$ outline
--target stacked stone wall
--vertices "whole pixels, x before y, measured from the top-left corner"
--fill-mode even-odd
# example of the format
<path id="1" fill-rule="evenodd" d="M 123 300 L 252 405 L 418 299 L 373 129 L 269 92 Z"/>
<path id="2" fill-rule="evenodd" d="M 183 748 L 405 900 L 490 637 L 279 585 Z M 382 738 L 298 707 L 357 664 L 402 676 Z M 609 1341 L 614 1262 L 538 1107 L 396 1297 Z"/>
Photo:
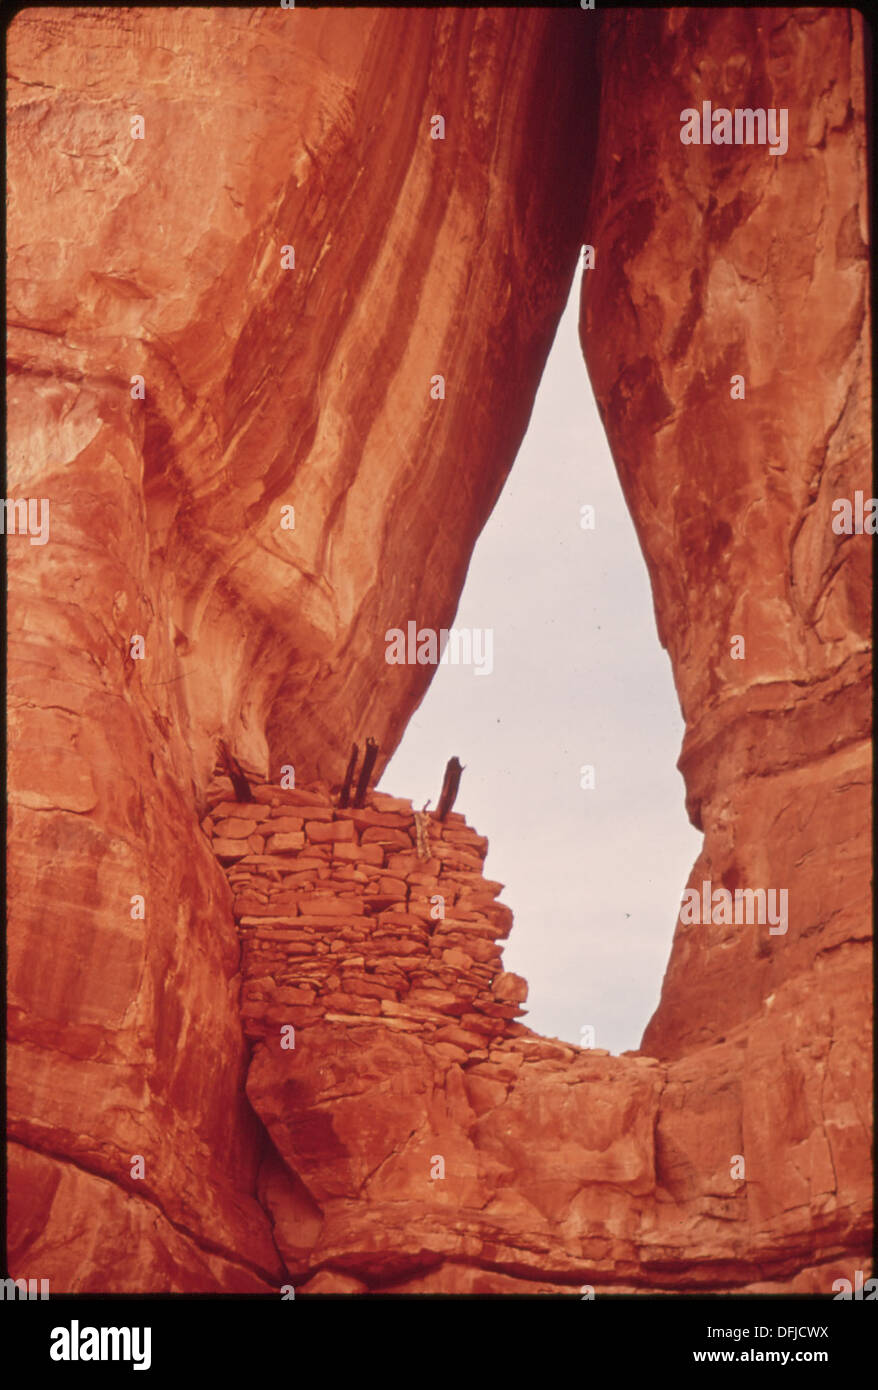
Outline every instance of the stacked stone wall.
<path id="1" fill-rule="evenodd" d="M 418 1033 L 476 1060 L 496 1041 L 530 1034 L 519 1022 L 528 985 L 519 976 L 503 970 L 501 940 L 509 934 L 513 913 L 497 900 L 503 885 L 483 877 L 488 843 L 454 811 L 442 823 L 431 813 L 415 813 L 410 801 L 372 791 L 363 808 L 339 808 L 325 783 L 288 789 L 251 780 L 252 801 L 236 802 L 228 778 L 217 776 L 209 792 L 210 811 L 202 824 L 233 888 L 233 910 L 243 941 L 242 1015 L 246 1034 L 256 1040 L 284 1025 L 306 1028 L 320 1020 L 356 1023 L 379 1020 L 391 1030 Z"/>

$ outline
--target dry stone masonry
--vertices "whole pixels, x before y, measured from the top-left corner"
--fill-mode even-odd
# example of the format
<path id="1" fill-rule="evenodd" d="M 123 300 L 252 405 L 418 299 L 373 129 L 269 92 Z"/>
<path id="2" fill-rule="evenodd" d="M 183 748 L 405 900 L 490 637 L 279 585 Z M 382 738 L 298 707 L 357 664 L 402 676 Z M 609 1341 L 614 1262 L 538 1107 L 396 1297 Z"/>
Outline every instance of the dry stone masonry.
<path id="1" fill-rule="evenodd" d="M 252 802 L 233 801 L 229 779 L 220 776 L 212 784 L 203 828 L 224 867 L 234 895 L 234 913 L 244 944 L 242 1014 L 246 1035 L 259 1039 L 285 1025 L 303 1029 L 321 1020 L 348 1024 L 380 1019 L 390 1030 L 422 1034 L 456 1060 L 484 1061 L 496 1040 L 531 1036 L 516 1020 L 528 993 L 525 980 L 503 969 L 500 940 L 509 934 L 512 912 L 497 900 L 503 886 L 482 875 L 488 842 L 452 811 L 444 822 L 413 810 L 411 802 L 372 791 L 363 809 L 336 807 L 324 782 L 287 790 L 265 782 L 253 786 Z"/>

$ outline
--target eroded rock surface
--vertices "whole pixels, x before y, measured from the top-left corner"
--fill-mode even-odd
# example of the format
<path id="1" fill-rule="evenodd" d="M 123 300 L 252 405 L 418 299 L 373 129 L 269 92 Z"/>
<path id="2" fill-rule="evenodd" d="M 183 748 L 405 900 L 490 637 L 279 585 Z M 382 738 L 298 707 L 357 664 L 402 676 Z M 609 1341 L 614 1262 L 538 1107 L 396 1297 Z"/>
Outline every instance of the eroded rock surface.
<path id="1" fill-rule="evenodd" d="M 256 1040 L 246 1093 L 273 1141 L 258 1186 L 289 1274 L 303 1291 L 562 1291 L 587 1283 L 604 1291 L 675 1288 L 826 1291 L 868 1243 L 866 1129 L 856 1101 L 868 1088 L 868 1065 L 857 1045 L 858 1015 L 840 1016 L 818 996 L 823 974 L 794 981 L 724 1042 L 671 1063 L 632 1054 L 616 1057 L 537 1036 L 520 1020 L 526 983 L 503 970 L 500 942 L 512 925 L 496 884 L 480 877 L 487 843 L 454 812 L 446 824 L 413 814 L 410 802 L 375 793 L 363 809 L 340 809 L 322 785 L 286 790 L 255 782 L 248 803 L 229 803 L 230 783 L 222 778 L 208 791 L 212 810 L 203 827 L 225 867 L 244 944 L 242 1013 L 248 1035 Z M 848 975 L 832 983 L 852 998 L 858 983 Z M 790 1035 L 813 1039 L 809 1049 L 787 1050 Z"/>
<path id="2" fill-rule="evenodd" d="M 513 461 L 576 260 L 595 127 L 581 89 L 593 52 L 576 14 L 284 10 L 28 10 L 9 28 L 9 496 L 50 499 L 49 543 L 9 536 L 9 1116 L 12 1139 L 34 1153 L 11 1172 L 16 1263 L 33 1258 L 63 1288 L 245 1287 L 280 1276 L 269 1224 L 255 1197 L 255 1171 L 266 1138 L 243 1094 L 247 1050 L 238 1013 L 239 947 L 223 872 L 197 827 L 220 736 L 246 757 L 339 777 L 352 735 L 377 737 L 387 758 L 428 681 L 430 668 L 386 665 L 384 629 L 412 619 L 438 629 L 452 618 L 473 545 Z M 148 1225 L 164 1216 L 182 1232 L 136 1257 L 113 1235 L 120 1191 Z M 97 1179 L 71 1190 L 61 1179 L 71 1163 Z M 189 1283 L 178 1274 L 179 1239 L 193 1243 Z M 215 1248 L 228 1268 L 208 1271 L 202 1251 Z M 432 115 L 445 115 L 446 140 L 430 139 Z M 445 376 L 445 399 L 430 398 L 433 375 Z M 295 530 L 282 530 L 282 506 L 294 507 Z M 131 660 L 132 637 L 145 638 L 144 660 Z M 145 1177 L 131 1178 L 132 1154 L 145 1158 Z M 131 918 L 133 895 L 145 898 L 145 918 Z M 293 247 L 295 270 L 281 269 L 283 247 Z M 132 139 L 132 117 L 142 117 L 145 139 Z M 46 1212 L 37 1243 L 30 1211 Z"/>
<path id="3" fill-rule="evenodd" d="M 790 895 L 790 931 L 766 943 L 756 931 L 719 927 L 679 927 L 659 1009 L 644 1038 L 647 1049 L 672 1056 L 719 1037 L 758 1012 L 766 997 L 821 965 L 823 999 L 853 1005 L 833 971 L 868 970 L 870 805 L 870 539 L 834 533 L 832 501 L 870 490 L 870 383 L 866 163 L 861 22 L 855 12 L 726 10 L 610 16 L 602 27 L 601 148 L 589 221 L 599 267 L 584 277 L 581 329 L 590 376 L 651 576 L 659 634 L 668 650 L 687 727 L 681 759 L 690 816 L 706 837 L 691 885 L 787 887 Z M 773 157 L 766 146 L 683 145 L 680 112 L 709 100 L 715 108 L 787 108 L 788 153 Z M 864 1042 L 869 1030 L 867 997 L 857 1001 Z M 731 397 L 734 375 L 744 376 L 745 399 Z M 732 656 L 735 636 L 745 639 L 745 659 Z"/>
<path id="4" fill-rule="evenodd" d="M 51 499 L 50 543 L 9 537 L 10 845 L 9 1005 L 10 1267 L 70 1290 L 273 1290 L 288 1276 L 305 1291 L 516 1291 L 536 1289 L 828 1289 L 866 1255 L 869 1227 L 868 538 L 832 532 L 832 500 L 868 487 L 868 325 L 861 20 L 845 11 L 489 12 L 287 11 L 247 11 L 26 11 L 9 33 L 9 495 Z M 473 545 L 515 456 L 581 241 L 597 247 L 597 266 L 585 276 L 582 332 L 587 362 L 648 567 L 687 726 L 682 762 L 690 812 L 706 841 L 690 882 L 789 889 L 789 932 L 751 925 L 679 926 L 660 1004 L 639 1056 L 607 1057 L 536 1037 L 511 1019 L 489 1053 L 370 1017 L 311 1017 L 291 1053 L 266 1029 L 251 1052 L 240 1019 L 241 953 L 227 873 L 241 826 L 225 813 L 216 854 L 200 828 L 220 737 L 253 769 L 338 783 L 352 736 L 376 735 L 388 757 L 423 691 L 430 669 L 384 663 L 385 628 L 451 620 Z M 790 151 L 681 145 L 679 112 L 702 102 L 790 109 Z M 429 139 L 432 115 L 445 115 L 446 141 Z M 734 373 L 745 376 L 745 400 L 730 399 Z"/>

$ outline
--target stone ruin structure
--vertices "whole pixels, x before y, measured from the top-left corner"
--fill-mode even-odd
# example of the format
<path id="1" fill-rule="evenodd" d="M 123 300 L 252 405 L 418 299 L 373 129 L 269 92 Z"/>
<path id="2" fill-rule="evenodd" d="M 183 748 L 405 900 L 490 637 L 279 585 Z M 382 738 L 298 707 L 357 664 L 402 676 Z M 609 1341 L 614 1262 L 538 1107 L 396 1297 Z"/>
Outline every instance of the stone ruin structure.
<path id="1" fill-rule="evenodd" d="M 292 10 L 259 9 L 22 10 L 8 29 L 8 493 L 51 502 L 48 542 L 9 533 L 8 1112 L 9 1270 L 78 1292 L 297 1292 L 828 1291 L 867 1262 L 870 1237 L 870 621 L 871 537 L 832 529 L 834 500 L 869 493 L 871 379 L 863 21 L 855 10 Z M 523 983 L 502 970 L 499 945 L 510 919 L 481 873 L 484 842 L 453 814 L 421 860 L 409 805 L 373 795 L 360 815 L 333 801 L 351 742 L 369 731 L 381 745 L 378 778 L 424 692 L 430 670 L 384 662 L 382 633 L 411 617 L 439 631 L 452 621 L 473 547 L 512 466 L 583 243 L 597 254 L 582 278 L 581 344 L 644 558 L 686 725 L 681 761 L 690 818 L 705 838 L 689 883 L 787 883 L 795 908 L 786 937 L 678 923 L 659 1006 L 637 1053 L 614 1057 L 536 1038 L 522 1021 Z M 681 144 L 680 111 L 703 104 L 789 110 L 789 150 Z M 247 805 L 214 775 L 218 739 L 260 778 Z M 280 767 L 294 762 L 297 795 L 281 790 Z M 430 889 L 446 899 L 444 921 L 429 916 Z M 730 1156 L 746 1156 L 746 1181 L 730 1178 Z M 747 661 L 729 659 L 734 635 L 746 638 Z"/>

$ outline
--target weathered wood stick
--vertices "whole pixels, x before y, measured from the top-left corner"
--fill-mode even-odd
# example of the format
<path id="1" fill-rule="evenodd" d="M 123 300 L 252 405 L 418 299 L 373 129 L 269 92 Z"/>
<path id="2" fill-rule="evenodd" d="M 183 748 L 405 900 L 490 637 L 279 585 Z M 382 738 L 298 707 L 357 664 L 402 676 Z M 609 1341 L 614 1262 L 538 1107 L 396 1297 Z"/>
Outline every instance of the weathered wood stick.
<path id="1" fill-rule="evenodd" d="M 354 803 L 354 807 L 359 808 L 363 806 L 370 779 L 379 750 L 379 744 L 370 736 L 366 741 L 365 755 L 358 782 Z"/>
<path id="2" fill-rule="evenodd" d="M 344 808 L 348 807 L 350 798 L 350 792 L 359 752 L 358 745 L 353 742 L 350 758 L 348 763 L 344 781 L 340 794 L 338 804 L 339 808 Z"/>
<path id="3" fill-rule="evenodd" d="M 464 768 L 455 755 L 447 762 L 436 817 L 440 821 L 444 821 L 454 805 L 460 782 L 461 775 Z"/>

